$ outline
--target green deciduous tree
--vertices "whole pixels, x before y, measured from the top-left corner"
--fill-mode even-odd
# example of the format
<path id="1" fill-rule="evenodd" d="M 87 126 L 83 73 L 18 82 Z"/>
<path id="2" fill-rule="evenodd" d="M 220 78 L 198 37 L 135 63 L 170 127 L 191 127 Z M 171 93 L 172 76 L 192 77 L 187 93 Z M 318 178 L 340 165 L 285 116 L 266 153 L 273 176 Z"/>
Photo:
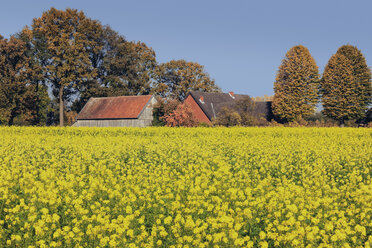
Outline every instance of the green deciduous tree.
<path id="1" fill-rule="evenodd" d="M 365 114 L 371 101 L 371 74 L 363 56 L 357 48 L 349 45 L 340 48 L 335 55 L 331 57 L 325 69 L 321 83 L 323 109 L 323 113 L 327 116 L 335 120 L 339 121 L 341 126 L 342 126 L 345 120 L 355 120 L 365 117 Z"/>
<path id="2" fill-rule="evenodd" d="M 193 90 L 197 90 L 207 92 L 217 92 L 221 90 L 217 87 L 215 83 L 205 71 L 203 66 L 197 63 L 193 62 L 188 62 L 184 60 L 173 60 L 166 63 L 160 64 L 156 72 L 156 77 L 157 85 L 154 91 L 160 95 L 160 96 L 168 98 L 175 98 L 183 101 L 189 91 Z"/>
<path id="3" fill-rule="evenodd" d="M 257 117 L 254 116 L 255 103 L 253 99 L 252 98 L 248 96 L 244 96 L 244 97 L 238 100 L 237 100 L 235 108 L 240 115 L 241 117 L 241 125 L 246 126 L 253 126 L 256 122 Z"/>
<path id="4" fill-rule="evenodd" d="M 305 118 L 311 115 L 315 112 L 316 105 L 318 101 L 318 95 L 319 77 L 318 68 L 315 61 L 307 48 L 301 45 L 293 47 L 288 51 L 279 68 L 274 85 L 274 91 L 275 93 L 272 105 L 274 115 L 280 120 L 284 122 L 290 122 L 299 119 Z"/>
<path id="5" fill-rule="evenodd" d="M 221 109 L 214 120 L 213 119 L 213 124 L 219 126 L 224 126 L 228 127 L 233 126 L 238 126 L 242 124 L 242 118 L 240 114 L 233 108 L 226 107 L 222 107 Z"/>

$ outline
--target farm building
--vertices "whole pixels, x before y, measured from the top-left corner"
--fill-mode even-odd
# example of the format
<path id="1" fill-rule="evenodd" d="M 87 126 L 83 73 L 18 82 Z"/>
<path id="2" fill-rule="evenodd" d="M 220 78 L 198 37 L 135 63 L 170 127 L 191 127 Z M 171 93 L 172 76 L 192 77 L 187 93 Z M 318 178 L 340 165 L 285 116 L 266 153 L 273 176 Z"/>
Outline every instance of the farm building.
<path id="1" fill-rule="evenodd" d="M 86 126 L 89 127 L 146 127 L 152 125 L 153 115 L 153 106 L 156 102 L 155 96 L 149 95 L 145 95 L 143 96 L 130 96 L 108 97 L 90 98 L 84 107 L 78 115 L 73 126 L 78 127 Z"/>
<path id="2" fill-rule="evenodd" d="M 232 93 L 234 92 L 224 93 L 212 93 L 196 91 L 191 91 L 187 96 L 184 102 L 188 104 L 192 109 L 198 121 L 210 124 L 214 118 L 216 118 L 220 110 L 224 107 L 231 108 L 235 106 L 236 102 L 244 97 L 247 97 L 247 95 L 237 94 Z M 253 115 L 266 118 L 267 120 L 271 120 L 272 116 L 271 106 L 271 102 L 256 102 L 254 112 L 253 110 Z"/>

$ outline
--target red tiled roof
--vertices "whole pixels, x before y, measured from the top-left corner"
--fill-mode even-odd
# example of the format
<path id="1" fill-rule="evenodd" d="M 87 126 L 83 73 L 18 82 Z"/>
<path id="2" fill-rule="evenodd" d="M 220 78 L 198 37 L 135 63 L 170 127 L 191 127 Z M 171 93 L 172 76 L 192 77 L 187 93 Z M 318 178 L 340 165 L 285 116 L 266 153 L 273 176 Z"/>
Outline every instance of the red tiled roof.
<path id="1" fill-rule="evenodd" d="M 149 101 L 153 95 L 145 95 L 143 96 L 128 96 L 110 97 L 90 98 L 90 99 L 81 111 L 77 117 L 77 119 L 116 119 L 133 118 L 137 118 Z"/>

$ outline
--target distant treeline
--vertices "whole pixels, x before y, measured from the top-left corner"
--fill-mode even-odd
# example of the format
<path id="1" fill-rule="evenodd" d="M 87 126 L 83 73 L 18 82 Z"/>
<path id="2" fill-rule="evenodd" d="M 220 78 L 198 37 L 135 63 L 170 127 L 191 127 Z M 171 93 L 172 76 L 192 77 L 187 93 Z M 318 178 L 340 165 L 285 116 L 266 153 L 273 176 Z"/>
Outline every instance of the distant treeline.
<path id="1" fill-rule="evenodd" d="M 200 64 L 183 60 L 174 60 L 159 64 L 156 60 L 155 51 L 142 42 L 127 41 L 124 36 L 119 34 L 108 26 L 85 16 L 83 12 L 73 9 L 59 10 L 52 8 L 33 20 L 32 25 L 5 40 L 0 34 L 0 125 L 54 125 L 58 123 L 62 126 L 73 122 L 76 115 L 82 108 L 90 97 L 155 94 L 165 99 L 170 99 L 182 102 L 189 91 L 196 90 L 211 92 L 220 90 L 213 80 Z M 328 118 L 342 125 L 346 122 L 368 123 L 371 115 L 370 105 L 372 101 L 371 72 L 361 51 L 350 45 L 342 46 L 330 59 L 321 78 L 315 61 L 306 47 L 300 45 L 292 48 L 288 51 L 279 68 L 274 85 L 274 97 L 256 97 L 256 101 L 272 101 L 272 110 L 275 123 L 290 124 L 302 123 L 310 119 L 319 118 L 315 113 L 316 105 L 321 103 L 323 107 L 321 119 Z"/>
<path id="2" fill-rule="evenodd" d="M 219 91 L 215 83 L 205 71 L 203 66 L 196 63 L 183 60 L 174 60 L 161 64 L 157 63 L 154 50 L 142 42 L 135 42 L 129 41 L 106 25 L 102 25 L 99 21 L 88 18 L 83 13 L 73 9 L 59 10 L 52 8 L 33 20 L 31 27 L 26 27 L 20 32 L 7 39 L 0 36 L 0 125 L 47 125 L 59 123 L 64 126 L 64 120 L 71 122 L 90 97 L 149 94 L 155 92 L 158 96 L 176 98 L 182 101 L 188 90 Z"/>

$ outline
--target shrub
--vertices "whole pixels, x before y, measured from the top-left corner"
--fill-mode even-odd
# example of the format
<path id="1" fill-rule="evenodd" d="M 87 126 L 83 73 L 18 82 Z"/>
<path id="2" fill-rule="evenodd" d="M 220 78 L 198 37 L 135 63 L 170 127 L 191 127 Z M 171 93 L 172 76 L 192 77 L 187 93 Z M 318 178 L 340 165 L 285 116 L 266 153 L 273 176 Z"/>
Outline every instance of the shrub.
<path id="1" fill-rule="evenodd" d="M 161 118 L 164 120 L 166 126 L 173 127 L 185 126 L 186 127 L 194 127 L 198 126 L 198 122 L 190 106 L 189 107 L 186 103 L 182 103 L 177 106 L 176 109 L 168 114 L 165 115 Z"/>

